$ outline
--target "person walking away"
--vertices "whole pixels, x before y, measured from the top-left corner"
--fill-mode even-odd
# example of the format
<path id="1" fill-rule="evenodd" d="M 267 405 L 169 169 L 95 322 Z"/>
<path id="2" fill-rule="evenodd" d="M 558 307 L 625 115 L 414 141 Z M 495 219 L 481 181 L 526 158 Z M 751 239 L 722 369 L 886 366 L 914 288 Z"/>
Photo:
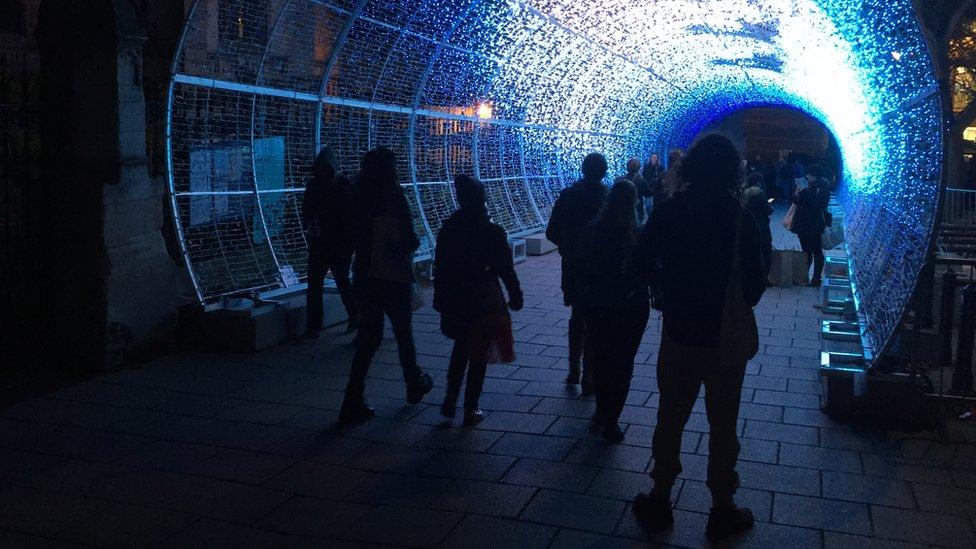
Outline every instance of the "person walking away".
<path id="1" fill-rule="evenodd" d="M 338 173 L 338 159 L 332 147 L 324 147 L 312 164 L 312 177 L 306 189 L 302 209 L 303 226 L 308 246 L 307 313 L 305 339 L 317 339 L 323 326 L 323 285 L 326 272 L 331 270 L 348 317 L 347 334 L 356 331 L 358 324 L 358 314 L 349 277 L 352 255 L 351 185 L 348 179 Z"/>
<path id="2" fill-rule="evenodd" d="M 666 169 L 661 165 L 658 153 L 652 153 L 642 171 L 642 177 L 644 181 L 644 188 L 637 187 L 639 200 L 645 213 L 649 213 L 653 206 L 655 196 L 662 193 L 661 187 L 663 180 L 663 175 Z M 644 217 L 639 218 L 643 221 Z"/>
<path id="3" fill-rule="evenodd" d="M 634 186 L 638 195 L 638 200 L 635 209 L 636 219 L 638 224 L 642 224 L 646 218 L 646 213 L 647 209 L 642 196 L 651 196 L 651 188 L 648 182 L 644 177 L 641 168 L 640 161 L 636 158 L 630 158 L 626 164 L 627 173 L 624 178 L 631 182 Z M 652 159 L 656 158 L 656 155 L 652 155 Z"/>
<path id="4" fill-rule="evenodd" d="M 606 158 L 600 153 L 589 153 L 582 163 L 583 179 L 564 189 L 555 202 L 546 231 L 546 238 L 558 246 L 562 261 L 561 283 L 565 305 L 571 308 L 568 332 L 569 358 L 569 371 L 566 381 L 567 385 L 581 385 L 581 394 L 586 395 L 592 394 L 593 390 L 589 353 L 586 352 L 585 321 L 582 308 L 578 306 L 578 266 L 581 259 L 577 250 L 579 234 L 583 227 L 595 218 L 604 205 L 607 192 L 606 186 L 602 182 L 608 170 Z"/>
<path id="5" fill-rule="evenodd" d="M 346 423 L 366 420 L 376 415 L 364 398 L 365 382 L 371 361 L 382 341 L 384 326 L 384 314 L 389 317 L 396 340 L 400 362 L 407 388 L 406 401 L 416 405 L 432 387 L 432 378 L 418 367 L 412 331 L 412 310 L 413 254 L 419 246 L 419 240 L 414 230 L 408 204 L 397 179 L 395 154 L 387 148 L 380 147 L 364 154 L 353 197 L 355 262 L 353 267 L 354 287 L 361 309 L 359 335 L 339 420 Z"/>
<path id="6" fill-rule="evenodd" d="M 647 325 L 650 307 L 647 281 L 632 267 L 632 257 L 637 243 L 638 229 L 634 213 L 637 196 L 635 187 L 625 177 L 617 180 L 609 193 L 606 206 L 595 220 L 585 227 L 581 234 L 580 249 L 583 260 L 581 267 L 581 302 L 585 312 L 586 337 L 590 344 L 596 400 L 596 410 L 592 418 L 595 425 L 601 427 L 603 438 L 613 442 L 622 441 L 625 435 L 618 422 L 628 394 L 634 367 L 634 360 Z"/>
<path id="7" fill-rule="evenodd" d="M 771 267 L 772 241 L 770 226 L 770 217 L 774 211 L 770 205 L 766 195 L 762 188 L 763 184 L 763 178 L 759 172 L 754 172 L 748 176 L 747 186 L 743 193 L 743 207 L 751 213 L 756 222 L 760 232 L 760 248 L 767 288 L 773 286 L 769 281 L 769 275 Z"/>
<path id="8" fill-rule="evenodd" d="M 673 149 L 669 152 L 667 169 L 662 175 L 660 189 L 658 192 L 660 200 L 655 200 L 655 206 L 683 191 L 687 185 L 680 179 L 679 170 L 684 153 L 681 149 Z"/>
<path id="9" fill-rule="evenodd" d="M 463 426 L 473 426 L 485 416 L 478 406 L 489 362 L 511 363 L 514 359 L 512 325 L 499 279 L 503 282 L 509 296 L 508 307 L 515 311 L 522 310 L 523 297 L 506 234 L 503 228 L 491 222 L 487 211 L 485 191 L 481 183 L 465 175 L 458 175 L 455 180 L 455 190 L 460 208 L 446 220 L 439 232 L 435 254 L 434 307 L 441 315 L 441 329 L 443 334 L 454 341 L 447 377 L 447 391 L 441 410 L 443 417 L 454 418 L 463 378 L 467 369 L 467 383 L 465 388 Z"/>
<path id="10" fill-rule="evenodd" d="M 753 310 L 765 290 L 759 231 L 750 214 L 741 207 L 735 194 L 740 184 L 740 154 L 729 138 L 711 134 L 697 141 L 682 162 L 679 173 L 689 187 L 656 209 L 641 234 L 635 259 L 639 268 L 650 280 L 659 279 L 661 290 L 659 302 L 664 317 L 657 370 L 660 401 L 653 441 L 652 491 L 636 495 L 632 509 L 639 521 L 651 531 L 671 528 L 674 520 L 670 501 L 673 484 L 682 470 L 680 452 L 682 433 L 703 384 L 706 412 L 710 428 L 707 483 L 712 495 L 712 506 L 705 533 L 713 542 L 750 528 L 753 524 L 752 511 L 735 506 L 734 495 L 739 482 L 735 467 L 740 448 L 737 437 L 737 420 L 746 362 L 758 349 L 758 337 Z"/>
<path id="11" fill-rule="evenodd" d="M 829 203 L 829 192 L 824 188 L 823 179 L 823 169 L 818 165 L 811 165 L 806 171 L 806 187 L 797 189 L 792 200 L 797 207 L 795 213 L 792 231 L 798 236 L 802 251 L 806 254 L 806 263 L 808 271 L 813 266 L 813 275 L 808 285 L 812 287 L 820 287 L 824 261 L 824 255 L 821 238 L 827 225 L 825 217 L 825 211 Z"/>

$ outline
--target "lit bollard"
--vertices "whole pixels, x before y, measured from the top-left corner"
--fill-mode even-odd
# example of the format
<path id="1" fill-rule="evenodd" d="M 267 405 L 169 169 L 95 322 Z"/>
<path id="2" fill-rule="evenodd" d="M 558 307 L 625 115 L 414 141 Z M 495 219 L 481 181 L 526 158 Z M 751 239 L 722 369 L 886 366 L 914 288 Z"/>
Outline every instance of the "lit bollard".
<path id="1" fill-rule="evenodd" d="M 972 369 L 973 347 L 976 340 L 976 284 L 971 283 L 961 288 L 962 300 L 956 351 L 956 359 L 951 390 L 952 394 L 961 395 L 971 394 L 973 387 L 973 374 Z"/>
<path id="2" fill-rule="evenodd" d="M 939 330 L 942 337 L 940 364 L 946 368 L 952 364 L 952 330 L 954 319 L 954 314 L 955 292 L 957 284 L 957 276 L 951 269 L 942 275 L 942 296 L 940 314 Z"/>

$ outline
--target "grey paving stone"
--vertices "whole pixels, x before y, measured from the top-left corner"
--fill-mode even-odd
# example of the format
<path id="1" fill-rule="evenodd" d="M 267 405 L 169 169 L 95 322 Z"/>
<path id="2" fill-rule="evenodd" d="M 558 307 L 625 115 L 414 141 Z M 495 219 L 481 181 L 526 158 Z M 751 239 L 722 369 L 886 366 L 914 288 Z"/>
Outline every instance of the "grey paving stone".
<path id="1" fill-rule="evenodd" d="M 571 451 L 577 440 L 563 437 L 517 433 L 506 433 L 490 448 L 489 453 L 520 457 L 524 457 L 554 461 L 562 461 Z"/>
<path id="2" fill-rule="evenodd" d="M 537 494 L 521 514 L 521 519 L 564 527 L 578 528 L 585 531 L 608 534 L 613 532 L 626 506 L 621 501 L 593 496 L 544 489 Z"/>
<path id="3" fill-rule="evenodd" d="M 504 433 L 493 431 L 483 431 L 471 429 L 436 429 L 417 442 L 416 446 L 426 448 L 472 452 L 484 452 L 493 445 L 497 443 Z"/>
<path id="4" fill-rule="evenodd" d="M 783 407 L 779 406 L 771 405 L 758 404 L 750 402 L 742 402 L 740 405 L 739 417 L 747 420 L 758 420 L 776 422 L 782 422 L 783 416 Z"/>
<path id="5" fill-rule="evenodd" d="M 406 421 L 393 420 L 377 417 L 347 430 L 343 434 L 349 437 L 390 444 L 413 445 L 430 433 L 431 429 L 427 426 L 414 424 Z"/>
<path id="6" fill-rule="evenodd" d="M 820 472 L 815 470 L 763 463 L 742 461 L 737 464 L 741 486 L 754 489 L 813 496 L 819 495 L 820 489 Z"/>
<path id="7" fill-rule="evenodd" d="M 598 471 L 597 467 L 578 464 L 560 463 L 528 459 L 520 459 L 503 478 L 503 482 L 524 485 L 550 488 L 576 492 L 584 492 Z"/>
<path id="8" fill-rule="evenodd" d="M 701 547 L 707 547 L 709 543 L 705 535 L 705 528 L 708 514 L 696 513 L 678 509 L 674 511 L 675 523 L 673 528 L 663 532 L 651 533 L 646 531 L 637 521 L 633 514 L 631 506 L 628 504 L 614 532 L 615 535 L 649 542 L 656 546 Z"/>
<path id="9" fill-rule="evenodd" d="M 870 508 L 876 531 L 881 537 L 918 543 L 937 545 L 947 547 L 970 548 L 976 546 L 976 542 L 971 523 L 963 517 L 934 513 L 884 507 L 874 505 Z"/>
<path id="10" fill-rule="evenodd" d="M 868 506 L 864 504 L 854 503 L 836 500 L 783 494 L 774 494 L 773 515 L 773 522 L 790 525 L 857 534 L 870 535 L 872 532 Z"/>
<path id="11" fill-rule="evenodd" d="M 976 486 L 970 486 L 966 488 L 960 488 L 922 483 L 912 483 L 919 510 L 938 512 L 949 515 L 969 516 L 976 519 Z"/>
<path id="12" fill-rule="evenodd" d="M 378 507 L 371 510 L 353 524 L 345 533 L 346 539 L 374 543 L 420 547 L 430 547 L 441 543 L 454 526 L 460 521 L 463 515 L 447 511 L 384 507 Z"/>
<path id="13" fill-rule="evenodd" d="M 819 410 L 821 406 L 820 397 L 816 395 L 801 394 L 757 389 L 752 402 L 762 404 L 779 405 L 787 407 L 801 408 Z"/>
<path id="14" fill-rule="evenodd" d="M 807 381 L 815 382 L 819 380 L 819 371 L 803 368 L 793 368 L 789 366 L 785 366 L 768 364 L 763 364 L 760 369 L 760 375 L 768 377 L 773 377 L 786 378 Z"/>
<path id="15" fill-rule="evenodd" d="M 924 549 L 927 545 L 921 545 L 899 542 L 888 539 L 878 539 L 836 532 L 824 531 L 824 545 L 825 549 L 845 549 L 854 547 L 866 549 Z"/>
<path id="16" fill-rule="evenodd" d="M 465 479 L 489 481 L 498 481 L 517 459 L 509 456 L 447 451 L 439 451 L 428 458 L 417 470 L 418 474 L 429 476 L 456 479 Z"/>
<path id="17" fill-rule="evenodd" d="M 468 513 L 474 513 L 512 518 L 517 516 L 537 491 L 536 487 L 463 480 L 454 481 L 444 490 L 439 493 L 431 504 L 431 508 Z"/>
<path id="18" fill-rule="evenodd" d="M 822 386 L 820 381 L 806 380 L 788 379 L 788 391 L 794 393 L 799 393 L 817 395 L 821 395 L 823 391 Z"/>
<path id="19" fill-rule="evenodd" d="M 285 546 L 288 538 L 283 534 L 244 526 L 214 519 L 202 519 L 162 543 L 161 547 L 181 549 L 187 547 L 220 547 L 253 548 L 280 546 Z"/>
<path id="20" fill-rule="evenodd" d="M 875 454 L 863 453 L 861 457 L 864 465 L 864 473 L 870 476 L 893 478 L 909 481 L 949 486 L 953 485 L 952 471 L 948 469 L 930 466 L 920 465 L 919 462 Z M 976 486 L 976 482 L 972 482 L 968 486 Z"/>
<path id="21" fill-rule="evenodd" d="M 783 465 L 797 466 L 823 470 L 856 473 L 862 473 L 860 456 L 857 452 L 804 445 L 789 444 L 785 442 L 780 444 L 779 463 Z"/>
<path id="22" fill-rule="evenodd" d="M 897 443 L 891 440 L 885 433 L 842 430 L 831 428 L 822 428 L 821 433 L 821 445 L 827 447 L 896 456 L 900 454 Z"/>
<path id="23" fill-rule="evenodd" d="M 712 505 L 711 493 L 704 482 L 694 481 L 685 481 L 678 492 L 676 487 L 675 492 L 678 496 L 674 507 L 699 513 L 708 513 Z M 736 493 L 735 500 L 737 505 L 750 508 L 758 521 L 770 522 L 773 496 L 771 492 L 743 488 L 739 488 Z"/>
<path id="24" fill-rule="evenodd" d="M 594 441 L 580 440 L 566 459 L 567 463 L 580 463 L 609 468 L 613 468 L 641 472 L 645 471 L 650 461 L 650 452 L 648 448 L 618 444 L 611 444 L 604 441 Z"/>
<path id="25" fill-rule="evenodd" d="M 562 383 L 566 377 L 566 373 L 558 370 L 545 367 L 541 368 L 525 367 L 520 367 L 509 375 L 509 379 L 515 379 L 527 381 L 538 381 L 550 383 Z"/>
<path id="26" fill-rule="evenodd" d="M 545 547 L 555 538 L 558 528 L 498 518 L 469 515 L 453 530 L 444 543 L 443 547 L 472 548 L 523 548 Z"/>
<path id="27" fill-rule="evenodd" d="M 301 461 L 267 481 L 265 486 L 286 492 L 313 496 L 329 499 L 339 499 L 348 494 L 358 486 L 370 477 L 366 472 L 338 466 Z"/>
<path id="28" fill-rule="evenodd" d="M 645 547 L 644 542 L 626 538 L 583 532 L 577 530 L 565 529 L 561 529 L 553 542 L 549 547 L 552 549 L 573 549 L 596 548 L 604 548 L 627 549 L 641 547 Z"/>
<path id="29" fill-rule="evenodd" d="M 0 491 L 0 529 L 13 530 L 32 535 L 57 538 L 64 531 L 77 532 L 83 530 L 84 525 L 89 524 L 93 517 L 110 505 L 106 501 L 82 497 L 51 493 L 24 487 L 15 487 Z"/>
<path id="30" fill-rule="evenodd" d="M 636 494 L 649 491 L 652 486 L 649 476 L 645 473 L 640 473 L 615 469 L 600 469 L 596 476 L 589 485 L 587 493 L 592 495 L 617 499 L 629 502 L 633 500 Z M 679 489 L 683 480 L 676 482 L 675 490 Z"/>
<path id="31" fill-rule="evenodd" d="M 626 437 L 622 444 L 652 448 L 654 427 L 642 425 L 631 425 L 625 430 Z M 681 451 L 687 453 L 693 453 L 700 447 L 699 443 L 704 436 L 700 433 L 692 431 L 684 431 L 681 443 Z"/>
<path id="32" fill-rule="evenodd" d="M 527 412 L 533 409 L 540 401 L 540 397 L 506 394 L 484 392 L 479 400 L 479 406 L 483 411 L 489 411 Z M 463 404 L 463 398 L 459 401 L 459 406 Z"/>
<path id="33" fill-rule="evenodd" d="M 545 433 L 547 435 L 586 439 L 600 439 L 600 430 L 591 428 L 591 423 L 588 419 L 560 417 L 549 427 Z"/>
<path id="34" fill-rule="evenodd" d="M 747 420 L 745 426 L 744 437 L 772 441 L 776 441 L 815 446 L 819 443 L 818 428 L 752 420 Z"/>
<path id="35" fill-rule="evenodd" d="M 337 539 L 356 521 L 370 512 L 372 506 L 355 503 L 334 501 L 300 496 L 295 496 L 252 525 L 258 529 L 307 536 Z"/>
<path id="36" fill-rule="evenodd" d="M 536 407 L 532 409 L 532 413 L 549 414 L 561 416 L 583 418 L 590 418 L 593 414 L 595 410 L 595 403 L 588 400 L 583 400 L 563 398 L 547 397 L 542 399 Z"/>
<path id="37" fill-rule="evenodd" d="M 772 391 L 786 391 L 788 386 L 786 379 L 777 377 L 771 377 L 756 375 L 746 375 L 743 380 L 743 387 L 746 388 L 760 389 Z"/>
<path id="38" fill-rule="evenodd" d="M 453 483 L 449 479 L 379 473 L 373 473 L 355 486 L 343 499 L 349 501 L 365 504 L 384 505 L 395 507 L 415 507 L 422 508 L 427 507 L 443 492 Z"/>
<path id="39" fill-rule="evenodd" d="M 837 499 L 882 505 L 893 507 L 914 508 L 915 504 L 910 485 L 904 481 L 829 471 L 823 471 L 823 494 L 825 498 Z"/>
<path id="40" fill-rule="evenodd" d="M 352 438 L 329 432 L 315 431 L 317 432 L 303 432 L 285 442 L 270 449 L 273 453 L 319 463 L 339 464 L 347 460 L 372 444 L 370 441 Z"/>
<path id="41" fill-rule="evenodd" d="M 533 414 L 523 414 L 508 412 L 497 411 L 495 412 L 487 413 L 485 419 L 476 427 L 480 429 L 513 432 L 542 434 L 556 421 L 557 417 L 553 415 Z"/>

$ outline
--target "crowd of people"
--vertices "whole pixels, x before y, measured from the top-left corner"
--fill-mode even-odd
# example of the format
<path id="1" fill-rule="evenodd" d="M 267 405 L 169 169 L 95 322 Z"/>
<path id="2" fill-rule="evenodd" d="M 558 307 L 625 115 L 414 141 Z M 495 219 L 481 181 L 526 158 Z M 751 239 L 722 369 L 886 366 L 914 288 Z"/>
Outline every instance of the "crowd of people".
<path id="1" fill-rule="evenodd" d="M 702 386 L 710 429 L 708 479 L 714 501 L 706 530 L 714 541 L 752 527 L 752 512 L 735 505 L 733 497 L 739 483 L 735 467 L 739 450 L 736 427 L 746 362 L 758 351 L 758 332 L 752 310 L 767 288 L 771 254 L 769 189 L 758 172 L 749 173 L 735 144 L 720 135 L 703 136 L 687 151 L 671 150 L 666 167 L 654 153 L 643 167 L 638 159 L 628 161 L 625 174 L 606 187 L 607 161 L 599 152 L 585 156 L 581 179 L 561 192 L 552 210 L 545 236 L 560 249 L 563 303 L 571 309 L 568 330 L 569 363 L 566 384 L 596 398 L 591 423 L 610 444 L 626 438 L 619 421 L 630 387 L 635 357 L 646 330 L 651 308 L 660 310 L 663 320 L 657 371 L 660 399 L 653 441 L 653 489 L 637 495 L 632 509 L 644 527 L 658 531 L 674 524 L 670 493 L 681 468 L 679 442 Z M 309 245 L 308 338 L 317 338 L 322 326 L 322 280 L 331 269 L 349 317 L 349 331 L 358 330 L 349 378 L 339 416 L 340 423 L 364 422 L 375 414 L 364 395 L 369 366 L 382 340 L 384 315 L 391 320 L 409 403 L 418 404 L 432 388 L 431 376 L 419 368 L 411 329 L 413 268 L 412 257 L 419 244 L 406 200 L 399 184 L 394 152 L 382 147 L 366 153 L 354 184 L 338 173 L 336 155 L 326 147 L 315 160 L 302 214 Z M 446 421 L 453 420 L 464 384 L 462 427 L 474 425 L 485 416 L 478 406 L 488 364 L 515 360 L 510 311 L 521 310 L 524 300 L 504 229 L 490 220 L 483 184 L 468 175 L 458 175 L 453 183 L 459 207 L 440 227 L 434 258 L 434 308 L 440 313 L 442 334 L 453 341 L 445 397 L 440 410 Z M 829 191 L 818 185 L 824 174 L 811 167 L 805 173 L 810 185 L 785 190 L 797 206 L 796 231 L 810 247 L 810 261 L 822 268 L 823 252 L 811 242 L 824 223 L 809 212 L 823 211 Z"/>

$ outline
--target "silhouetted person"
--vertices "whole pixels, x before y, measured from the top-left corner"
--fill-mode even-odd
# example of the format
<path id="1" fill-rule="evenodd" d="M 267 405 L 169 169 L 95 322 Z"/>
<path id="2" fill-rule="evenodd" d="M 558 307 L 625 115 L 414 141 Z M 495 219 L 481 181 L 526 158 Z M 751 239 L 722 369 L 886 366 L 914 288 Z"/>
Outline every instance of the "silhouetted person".
<path id="1" fill-rule="evenodd" d="M 557 245 L 562 259 L 561 282 L 565 305 L 571 307 L 568 333 L 569 353 L 569 373 L 566 380 L 567 385 L 581 384 L 581 392 L 585 395 L 592 394 L 593 390 L 589 353 L 586 352 L 585 321 L 582 308 L 578 306 L 579 294 L 579 280 L 578 267 L 581 259 L 578 250 L 578 237 L 582 228 L 595 218 L 602 208 L 608 191 L 602 181 L 608 169 L 605 157 L 598 153 L 591 153 L 585 157 L 582 165 L 583 179 L 564 189 L 554 205 L 546 232 L 546 238 Z"/>
<path id="2" fill-rule="evenodd" d="M 813 275 L 808 285 L 814 287 L 820 286 L 824 260 L 824 254 L 822 246 L 822 236 L 827 225 L 825 218 L 825 211 L 829 203 L 829 192 L 824 188 L 823 171 L 819 165 L 811 165 L 806 171 L 806 187 L 797 189 L 793 198 L 796 208 L 792 230 L 798 236 L 802 250 L 806 255 L 806 263 L 808 271 L 813 264 Z"/>
<path id="3" fill-rule="evenodd" d="M 747 187 L 743 192 L 743 198 L 742 203 L 746 210 L 750 212 L 755 220 L 760 231 L 760 247 L 765 275 L 767 282 L 767 287 L 771 286 L 767 279 L 771 268 L 772 238 L 770 227 L 770 217 L 774 211 L 768 201 L 766 194 L 763 190 L 763 178 L 759 172 L 753 172 L 748 177 Z"/>
<path id="4" fill-rule="evenodd" d="M 643 188 L 638 187 L 638 194 L 645 213 L 649 214 L 656 200 L 664 195 L 663 182 L 663 175 L 666 169 L 661 165 L 658 153 L 652 153 L 641 174 L 645 184 Z"/>
<path id="5" fill-rule="evenodd" d="M 392 151 L 381 147 L 366 153 L 363 158 L 353 197 L 354 233 L 354 287 L 361 309 L 361 316 L 357 348 L 352 361 L 350 376 L 339 418 L 341 422 L 354 422 L 371 418 L 376 412 L 368 406 L 364 396 L 365 382 L 371 361 L 382 340 L 384 325 L 384 313 L 389 317 L 397 343 L 399 358 L 407 388 L 406 399 L 411 404 L 419 403 L 432 386 L 431 378 L 418 367 L 412 331 L 412 310 L 413 254 L 420 244 L 413 228 L 410 209 L 397 178 L 396 157 Z"/>
<path id="6" fill-rule="evenodd" d="M 454 418 L 457 402 L 466 368 L 468 381 L 465 387 L 463 426 L 471 426 L 483 418 L 479 403 L 488 363 L 511 362 L 514 358 L 512 327 L 499 279 L 504 283 L 510 297 L 508 307 L 516 311 L 522 309 L 523 299 L 506 233 L 502 227 L 490 221 L 486 205 L 485 191 L 480 182 L 462 174 L 455 178 L 455 189 L 460 208 L 445 221 L 439 232 L 435 256 L 434 308 L 441 313 L 441 331 L 454 342 L 448 373 L 446 397 L 441 408 L 442 416 Z"/>
<path id="7" fill-rule="evenodd" d="M 748 358 L 741 357 L 755 351 L 731 348 L 727 334 L 736 333 L 737 326 L 722 325 L 727 302 L 740 303 L 750 316 L 765 289 L 757 225 L 735 196 L 739 184 L 741 158 L 733 143 L 723 136 L 709 135 L 696 142 L 682 162 L 679 173 L 689 187 L 654 210 L 640 237 L 637 260 L 643 272 L 660 281 L 663 324 L 657 371 L 660 401 L 653 441 L 653 491 L 635 497 L 633 509 L 640 522 L 650 529 L 667 529 L 674 523 L 670 499 L 674 481 L 681 471 L 680 453 L 682 433 L 704 383 L 706 412 L 710 428 L 707 484 L 712 494 L 713 504 L 706 531 L 713 541 L 752 527 L 753 519 L 750 510 L 737 508 L 732 500 L 739 483 L 735 467 L 739 450 L 736 428 L 742 384 Z M 738 273 L 742 296 L 726 296 L 734 272 Z M 733 249 L 740 249 L 736 258 Z"/>
<path id="8" fill-rule="evenodd" d="M 668 165 L 666 171 L 661 175 L 660 196 L 660 200 L 655 200 L 655 207 L 666 200 L 685 190 L 686 184 L 682 180 L 679 173 L 680 167 L 684 153 L 681 149 L 672 149 L 668 155 Z"/>
<path id="9" fill-rule="evenodd" d="M 790 151 L 786 150 L 781 150 L 779 154 L 779 161 L 776 167 L 776 175 L 777 187 L 779 191 L 779 197 L 782 202 L 789 203 L 792 197 L 792 189 L 794 184 L 792 160 Z"/>
<path id="10" fill-rule="evenodd" d="M 636 189 L 625 177 L 617 180 L 609 193 L 606 205 L 598 217 L 583 229 L 580 240 L 580 251 L 582 256 L 580 301 L 585 310 L 586 335 L 592 355 L 591 364 L 596 396 L 596 411 L 593 415 L 593 423 L 602 428 L 602 437 L 616 443 L 624 438 L 624 433 L 617 424 L 629 391 L 634 365 L 634 360 L 647 325 L 649 312 L 649 297 L 647 280 L 632 266 L 632 256 L 637 244 L 638 230 L 634 212 L 637 201 Z"/>
<path id="11" fill-rule="evenodd" d="M 638 197 L 637 203 L 635 207 L 636 218 L 638 223 L 643 223 L 647 213 L 647 208 L 642 199 L 640 198 L 643 194 L 650 197 L 652 192 L 649 182 L 644 177 L 641 168 L 640 161 L 636 158 L 630 158 L 627 163 L 626 168 L 627 172 L 624 178 L 632 183 L 636 190 Z M 656 159 L 656 155 L 652 155 L 652 159 Z"/>
<path id="12" fill-rule="evenodd" d="M 327 270 L 331 270 L 349 319 L 346 333 L 354 332 L 358 325 L 358 314 L 349 277 L 352 255 L 352 221 L 351 212 L 352 196 L 351 185 L 347 178 L 338 173 L 338 161 L 332 147 L 325 147 L 319 153 L 312 165 L 312 177 L 306 189 L 302 209 L 302 219 L 308 246 L 307 323 L 304 337 L 308 339 L 317 338 L 323 324 L 323 284 Z"/>

